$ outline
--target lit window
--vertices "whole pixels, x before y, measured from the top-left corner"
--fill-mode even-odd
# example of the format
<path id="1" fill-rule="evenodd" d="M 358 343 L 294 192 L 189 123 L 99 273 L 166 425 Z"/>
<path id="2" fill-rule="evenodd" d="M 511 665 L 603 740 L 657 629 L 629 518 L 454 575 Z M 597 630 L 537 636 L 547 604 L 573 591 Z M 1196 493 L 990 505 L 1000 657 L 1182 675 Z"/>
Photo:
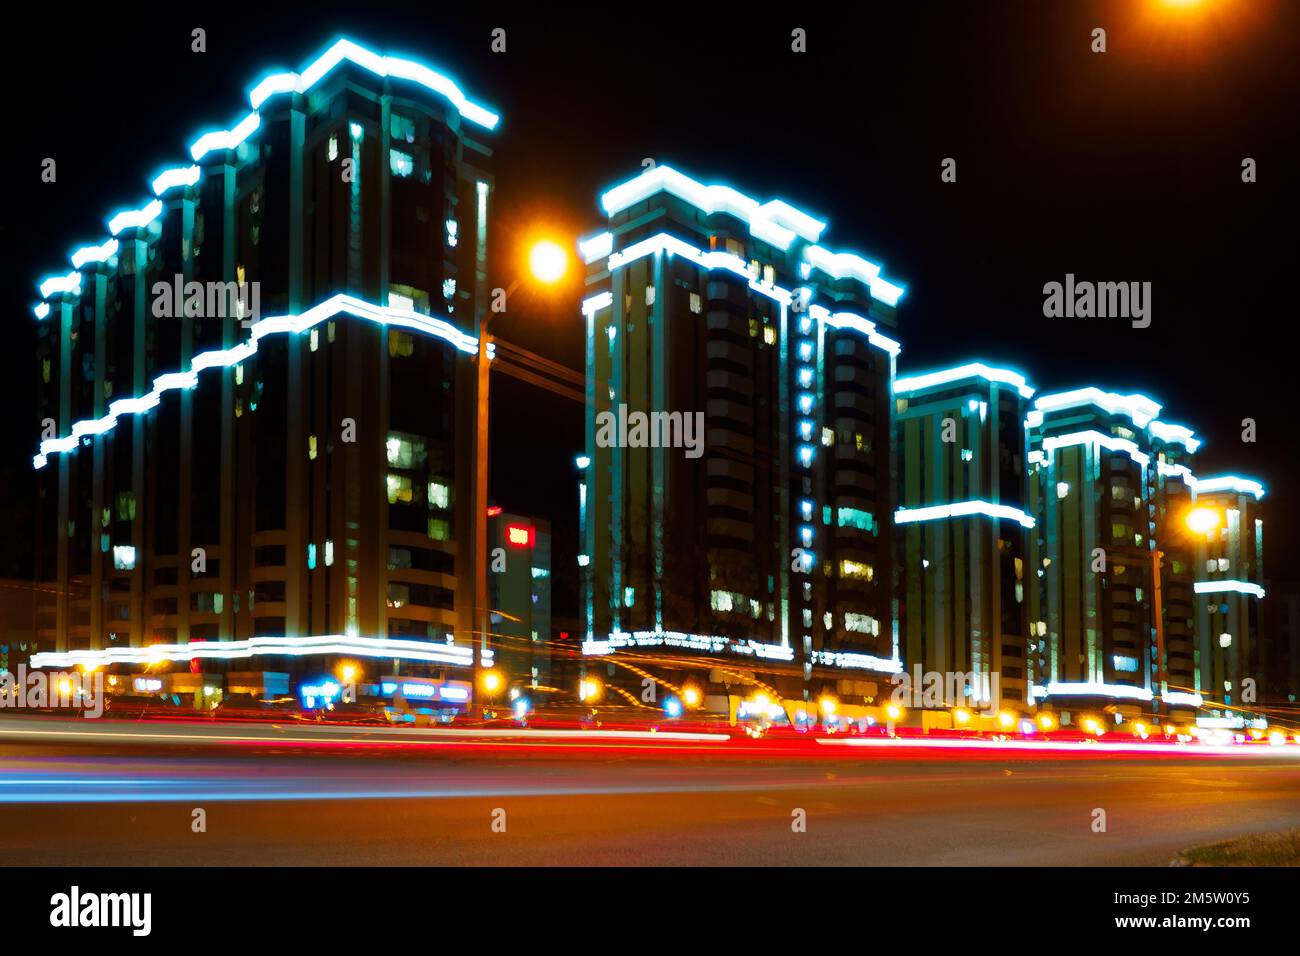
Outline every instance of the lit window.
<path id="1" fill-rule="evenodd" d="M 850 631 L 875 635 L 879 635 L 879 622 L 870 615 L 851 612 L 847 612 L 845 616 L 845 628 Z"/>
<path id="2" fill-rule="evenodd" d="M 874 566 L 847 559 L 843 559 L 840 565 L 840 576 L 843 578 L 856 579 L 870 581 L 874 579 Z"/>
<path id="3" fill-rule="evenodd" d="M 386 442 L 387 460 L 389 465 L 396 468 L 411 469 L 422 467 L 426 461 L 427 453 L 425 440 L 420 436 L 397 432 L 390 432 Z"/>
<path id="4" fill-rule="evenodd" d="M 390 358 L 409 357 L 414 353 L 414 339 L 410 334 L 394 329 L 389 330 L 388 346 Z"/>
<path id="5" fill-rule="evenodd" d="M 765 344 L 772 345 L 776 343 L 776 332 L 775 328 L 769 325 L 764 327 L 763 336 Z"/>
<path id="6" fill-rule="evenodd" d="M 408 476 L 390 473 L 387 477 L 387 496 L 390 504 L 403 503 L 410 503 L 413 499 L 412 481 Z"/>
<path id="7" fill-rule="evenodd" d="M 415 142 L 415 124 L 413 119 L 392 111 L 390 115 L 390 136 L 392 140 L 410 144 Z"/>
<path id="8" fill-rule="evenodd" d="M 871 531 L 875 528 L 874 517 L 870 512 L 850 507 L 839 507 L 837 511 L 837 522 L 840 527 L 851 527 Z"/>
<path id="9" fill-rule="evenodd" d="M 700 314 L 702 311 L 702 299 L 699 293 L 692 292 L 690 295 L 690 311 L 695 314 Z"/>
<path id="10" fill-rule="evenodd" d="M 428 537 L 433 540 L 443 541 L 450 539 L 450 529 L 449 522 L 443 519 L 430 518 L 428 522 Z"/>
<path id="11" fill-rule="evenodd" d="M 449 486 L 438 482 L 430 482 L 428 488 L 428 498 L 431 507 L 435 507 L 441 509 L 446 509 L 450 507 L 450 490 Z"/>
<path id="12" fill-rule="evenodd" d="M 136 562 L 136 551 L 133 546 L 123 545 L 113 546 L 113 565 L 116 570 L 134 570 Z"/>
<path id="13" fill-rule="evenodd" d="M 330 136 L 328 143 L 328 159 L 331 163 L 338 158 L 338 138 L 336 134 Z"/>
<path id="14" fill-rule="evenodd" d="M 415 156 L 399 150 L 389 150 L 389 168 L 394 175 L 406 178 L 415 173 Z"/>

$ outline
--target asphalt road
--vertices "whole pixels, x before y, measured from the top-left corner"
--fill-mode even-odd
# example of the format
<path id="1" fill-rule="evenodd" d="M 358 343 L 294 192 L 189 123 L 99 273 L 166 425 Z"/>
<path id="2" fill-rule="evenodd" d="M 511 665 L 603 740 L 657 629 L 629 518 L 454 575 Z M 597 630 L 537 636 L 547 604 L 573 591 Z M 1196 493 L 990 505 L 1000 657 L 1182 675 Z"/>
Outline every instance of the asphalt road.
<path id="1" fill-rule="evenodd" d="M 215 731 L 200 743 L 146 724 L 93 738 L 50 731 L 51 724 L 0 724 L 0 854 L 16 865 L 234 865 L 238 864 L 457 865 L 1166 865 L 1181 848 L 1251 832 L 1300 826 L 1300 760 L 1287 753 L 1157 755 L 969 752 L 897 746 L 862 748 L 803 744 L 803 752 L 639 735 L 592 744 L 592 737 L 531 742 L 446 738 L 418 747 L 399 735 L 322 733 L 319 740 L 292 728 Z M 1093 832 L 1094 809 L 1106 813 L 1106 832 Z M 205 811 L 206 832 L 192 828 L 196 807 Z M 795 832 L 800 810 L 807 827 Z M 35 726 L 42 734 L 12 733 Z"/>

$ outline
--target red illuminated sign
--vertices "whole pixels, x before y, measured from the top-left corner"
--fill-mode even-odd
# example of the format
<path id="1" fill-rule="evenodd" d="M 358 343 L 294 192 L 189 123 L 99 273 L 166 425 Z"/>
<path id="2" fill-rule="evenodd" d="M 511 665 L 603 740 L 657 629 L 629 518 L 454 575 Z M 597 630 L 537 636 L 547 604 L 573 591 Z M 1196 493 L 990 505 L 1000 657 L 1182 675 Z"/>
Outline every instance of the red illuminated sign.
<path id="1" fill-rule="evenodd" d="M 509 544 L 516 547 L 532 547 L 534 542 L 534 527 L 528 526 L 511 524 L 506 527 L 506 539 Z"/>

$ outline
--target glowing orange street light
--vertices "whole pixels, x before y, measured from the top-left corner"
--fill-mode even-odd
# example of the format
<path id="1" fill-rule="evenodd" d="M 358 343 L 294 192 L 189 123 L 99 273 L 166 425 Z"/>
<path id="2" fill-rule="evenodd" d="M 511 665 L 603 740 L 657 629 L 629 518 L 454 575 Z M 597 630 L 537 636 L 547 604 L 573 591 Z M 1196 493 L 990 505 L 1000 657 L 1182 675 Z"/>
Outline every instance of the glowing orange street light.
<path id="1" fill-rule="evenodd" d="M 531 248 L 529 255 L 530 268 L 535 278 L 546 284 L 552 284 L 561 280 L 567 272 L 568 264 L 568 253 L 558 244 L 550 240 L 538 240 Z"/>
<path id="2" fill-rule="evenodd" d="M 1216 509 L 1205 507 L 1198 507 L 1192 509 L 1187 515 L 1186 520 L 1188 528 L 1198 534 L 1207 534 L 1217 528 L 1220 522 L 1220 512 Z"/>

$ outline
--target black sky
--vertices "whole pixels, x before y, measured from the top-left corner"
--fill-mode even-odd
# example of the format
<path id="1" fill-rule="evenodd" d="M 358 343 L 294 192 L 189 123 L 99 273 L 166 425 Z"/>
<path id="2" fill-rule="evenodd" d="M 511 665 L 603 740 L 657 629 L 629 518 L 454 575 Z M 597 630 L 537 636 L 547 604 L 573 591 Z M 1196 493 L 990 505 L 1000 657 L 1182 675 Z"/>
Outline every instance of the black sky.
<path id="1" fill-rule="evenodd" d="M 181 160 L 197 132 L 241 117 L 251 83 L 272 68 L 299 68 L 340 33 L 379 51 L 410 55 L 451 73 L 470 95 L 502 112 L 497 149 L 497 268 L 503 285 L 520 261 L 512 246 L 542 226 L 565 238 L 597 230 L 597 193 L 635 173 L 646 156 L 761 198 L 779 197 L 829 220 L 826 245 L 863 252 L 909 289 L 900 311 L 901 371 L 918 371 L 971 356 L 1018 367 L 1047 390 L 1088 384 L 1147 393 L 1206 440 L 1198 471 L 1232 470 L 1260 477 L 1270 489 L 1264 565 L 1269 575 L 1297 576 L 1294 347 L 1300 3 L 1206 0 L 1189 12 L 1159 0 L 1087 3 L 1033 2 L 857 4 L 851 13 L 834 6 L 601 4 L 594 13 L 516 13 L 494 5 L 490 16 L 468 21 L 429 4 L 250 6 L 153 14 L 136 4 L 71 15 L 56 6 L 36 13 L 10 51 L 7 171 L 12 200 L 4 224 L 9 343 L 0 353 L 0 385 L 8 398 L 0 460 L 0 575 L 24 574 L 31 498 L 30 459 L 37 433 L 31 308 L 36 277 L 66 268 L 69 249 L 102 238 L 108 212 L 142 204 L 150 175 Z M 503 380 L 493 439 L 495 495 L 507 507 L 552 518 L 562 538 L 577 519 L 572 459 L 582 443 L 579 407 Z M 1042 285 L 1071 272 L 1082 279 L 1153 282 L 1153 324 L 1140 331 L 1119 320 L 1047 320 L 1042 315 Z M 582 337 L 571 296 L 532 297 L 500 324 L 500 335 L 581 370 Z M 58 158 L 58 184 L 39 183 L 40 161 Z M 208 53 L 190 53 L 190 29 L 206 28 Z M 790 53 L 790 30 L 807 29 L 808 53 Z M 958 183 L 940 183 L 940 161 L 957 159 Z M 1257 160 L 1259 183 L 1241 183 L 1242 158 Z M 489 52 L 492 28 L 507 30 L 507 53 Z M 1107 29 L 1107 53 L 1090 52 L 1092 28 Z M 1245 417 L 1258 420 L 1258 443 L 1239 441 Z"/>

